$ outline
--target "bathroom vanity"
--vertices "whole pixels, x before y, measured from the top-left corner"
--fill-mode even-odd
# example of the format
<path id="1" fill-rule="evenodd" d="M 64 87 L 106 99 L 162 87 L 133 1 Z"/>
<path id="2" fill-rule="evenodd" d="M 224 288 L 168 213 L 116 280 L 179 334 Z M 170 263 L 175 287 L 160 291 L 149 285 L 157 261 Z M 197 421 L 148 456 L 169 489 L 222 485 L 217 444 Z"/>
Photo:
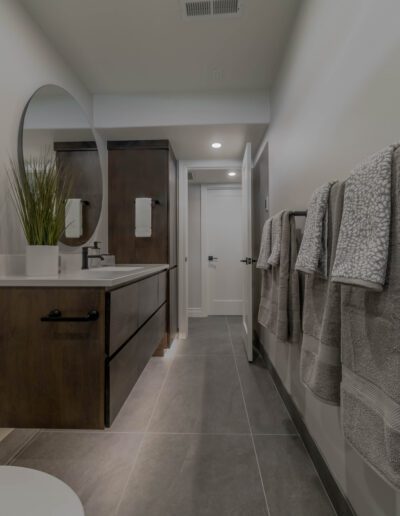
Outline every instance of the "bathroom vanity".
<path id="1" fill-rule="evenodd" d="M 105 267 L 61 275 L 57 278 L 31 278 L 24 276 L 0 276 L 0 427 L 102 429 L 112 423 L 142 371 L 157 348 L 164 349 L 167 337 L 167 283 L 168 265 L 137 265 L 129 267 Z"/>

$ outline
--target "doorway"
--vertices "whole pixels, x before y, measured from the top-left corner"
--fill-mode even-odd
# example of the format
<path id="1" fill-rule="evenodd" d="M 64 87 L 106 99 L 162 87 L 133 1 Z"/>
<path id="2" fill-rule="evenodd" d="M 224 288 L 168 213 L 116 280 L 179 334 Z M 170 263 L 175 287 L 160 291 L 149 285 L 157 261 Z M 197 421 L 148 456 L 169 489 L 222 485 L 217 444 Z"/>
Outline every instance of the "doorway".
<path id="1" fill-rule="evenodd" d="M 188 209 L 189 214 L 188 239 L 188 280 L 189 284 L 188 315 L 192 317 L 202 317 L 214 315 L 242 315 L 242 287 L 241 268 L 242 240 L 242 208 L 241 187 L 240 183 L 228 184 L 193 184 L 189 182 Z"/>
<path id="2" fill-rule="evenodd" d="M 244 333 L 243 342 L 249 362 L 253 360 L 252 300 L 251 259 L 251 181 L 252 177 L 251 144 L 247 143 L 245 149 L 243 161 L 221 160 L 199 161 L 179 161 L 179 238 L 178 243 L 179 265 L 179 331 L 181 340 L 187 337 L 189 317 L 205 317 L 210 314 L 236 314 L 241 316 Z M 198 211 L 197 219 L 201 219 L 201 213 L 211 213 L 198 231 L 189 230 L 189 195 L 193 197 L 193 176 L 199 172 L 208 172 L 210 178 L 220 177 L 221 172 L 225 175 L 238 175 L 236 183 L 237 188 L 227 188 L 229 181 L 199 181 L 207 186 L 206 195 L 201 196 L 201 189 L 197 188 L 197 205 L 204 208 Z M 220 231 L 230 233 L 231 239 L 221 245 L 224 235 L 218 239 Z M 235 243 L 232 237 L 233 230 L 226 231 L 226 227 L 236 227 L 237 238 Z M 230 272 L 235 271 L 239 282 L 229 280 Z M 198 287 L 189 290 L 189 283 Z M 189 254 L 189 248 L 198 250 Z M 240 191 L 240 205 L 237 199 Z"/>

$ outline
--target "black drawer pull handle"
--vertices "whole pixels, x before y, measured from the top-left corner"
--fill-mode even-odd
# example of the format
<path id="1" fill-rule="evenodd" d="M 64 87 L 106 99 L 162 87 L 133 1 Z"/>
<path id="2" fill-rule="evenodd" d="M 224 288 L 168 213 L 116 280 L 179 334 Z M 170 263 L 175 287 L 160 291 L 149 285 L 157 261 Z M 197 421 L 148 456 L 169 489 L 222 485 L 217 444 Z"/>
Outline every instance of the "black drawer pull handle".
<path id="1" fill-rule="evenodd" d="M 99 314 L 97 310 L 93 310 L 89 311 L 87 315 L 82 317 L 62 317 L 62 313 L 59 309 L 51 310 L 47 316 L 41 317 L 41 321 L 46 322 L 86 322 L 95 321 L 99 319 Z"/>

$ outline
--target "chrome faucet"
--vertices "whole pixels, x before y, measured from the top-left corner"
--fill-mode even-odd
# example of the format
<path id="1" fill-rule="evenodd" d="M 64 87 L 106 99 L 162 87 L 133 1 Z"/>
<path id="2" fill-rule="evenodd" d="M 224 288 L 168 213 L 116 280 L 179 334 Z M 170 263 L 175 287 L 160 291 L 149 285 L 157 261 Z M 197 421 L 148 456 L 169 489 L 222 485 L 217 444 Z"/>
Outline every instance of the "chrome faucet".
<path id="1" fill-rule="evenodd" d="M 82 270 L 85 270 L 89 268 L 89 258 L 94 258 L 99 259 L 104 262 L 104 256 L 101 254 L 94 254 L 90 255 L 89 252 L 90 249 L 94 250 L 98 250 L 100 249 L 99 244 L 102 242 L 95 241 L 92 246 L 83 246 L 82 249 Z"/>

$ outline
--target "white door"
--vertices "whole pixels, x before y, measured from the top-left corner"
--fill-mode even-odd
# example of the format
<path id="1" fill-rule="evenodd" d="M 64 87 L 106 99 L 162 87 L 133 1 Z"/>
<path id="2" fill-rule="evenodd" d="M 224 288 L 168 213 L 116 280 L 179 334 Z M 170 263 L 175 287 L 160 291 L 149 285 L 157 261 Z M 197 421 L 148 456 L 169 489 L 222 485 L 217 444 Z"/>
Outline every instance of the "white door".
<path id="1" fill-rule="evenodd" d="M 207 272 L 208 310 L 208 315 L 242 315 L 242 298 L 241 267 L 240 260 L 241 256 L 242 224 L 242 212 L 241 191 L 240 187 L 233 188 L 229 187 L 203 187 L 203 191 L 206 195 L 205 211 L 206 227 L 206 242 L 204 259 L 206 263 Z"/>
<path id="2" fill-rule="evenodd" d="M 241 259 L 242 275 L 242 288 L 243 306 L 242 311 L 246 353 L 249 361 L 253 361 L 253 338 L 252 299 L 252 222 L 251 218 L 252 196 L 252 172 L 251 143 L 246 144 L 242 167 L 242 254 Z"/>

